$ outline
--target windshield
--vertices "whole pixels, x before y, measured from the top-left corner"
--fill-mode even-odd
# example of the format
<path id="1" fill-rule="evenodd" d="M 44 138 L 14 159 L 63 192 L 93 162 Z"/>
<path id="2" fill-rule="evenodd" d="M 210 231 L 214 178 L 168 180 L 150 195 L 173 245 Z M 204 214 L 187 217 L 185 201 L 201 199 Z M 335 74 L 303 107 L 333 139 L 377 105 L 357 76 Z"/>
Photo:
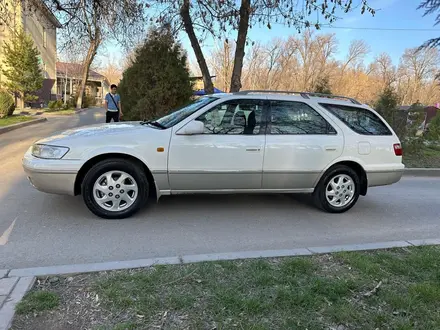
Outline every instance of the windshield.
<path id="1" fill-rule="evenodd" d="M 218 99 L 219 98 L 213 97 L 203 97 L 198 99 L 190 104 L 163 117 L 155 121 L 165 128 L 169 128 L 175 125 L 183 120 L 210 103 Z"/>

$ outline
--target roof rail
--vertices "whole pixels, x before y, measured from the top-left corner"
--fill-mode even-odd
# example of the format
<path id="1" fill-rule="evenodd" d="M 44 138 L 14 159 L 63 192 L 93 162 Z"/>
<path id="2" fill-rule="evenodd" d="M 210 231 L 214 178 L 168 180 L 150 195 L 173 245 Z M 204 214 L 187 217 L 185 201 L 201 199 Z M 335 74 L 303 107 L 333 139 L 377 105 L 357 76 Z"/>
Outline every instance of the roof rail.
<path id="1" fill-rule="evenodd" d="M 308 92 L 285 91 L 266 90 L 243 90 L 245 91 L 240 91 L 233 94 L 238 94 L 245 95 L 255 93 L 260 93 L 281 94 L 296 94 L 301 96 L 306 99 L 308 99 L 311 97 L 320 97 L 324 98 L 341 99 L 348 100 L 354 104 L 361 105 L 362 103 L 353 98 L 335 95 L 329 94 L 320 93 Z"/>

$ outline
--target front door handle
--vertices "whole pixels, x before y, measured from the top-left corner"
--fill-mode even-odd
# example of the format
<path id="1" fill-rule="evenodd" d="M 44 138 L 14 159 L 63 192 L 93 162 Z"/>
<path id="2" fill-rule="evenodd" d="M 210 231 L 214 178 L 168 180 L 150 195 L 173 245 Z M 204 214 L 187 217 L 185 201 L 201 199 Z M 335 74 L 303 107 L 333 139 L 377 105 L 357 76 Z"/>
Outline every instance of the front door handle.
<path id="1" fill-rule="evenodd" d="M 247 150 L 245 151 L 252 152 L 258 152 L 262 149 L 258 147 L 249 147 L 245 149 Z"/>

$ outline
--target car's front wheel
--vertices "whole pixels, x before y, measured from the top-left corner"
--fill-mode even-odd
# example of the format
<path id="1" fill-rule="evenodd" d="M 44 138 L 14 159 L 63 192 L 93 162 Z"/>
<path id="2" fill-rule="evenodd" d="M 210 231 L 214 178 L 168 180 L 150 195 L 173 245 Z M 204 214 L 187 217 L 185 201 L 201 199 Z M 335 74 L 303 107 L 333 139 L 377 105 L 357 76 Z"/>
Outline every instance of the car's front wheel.
<path id="1" fill-rule="evenodd" d="M 129 217 L 137 212 L 146 202 L 148 198 L 148 180 L 142 168 L 136 164 L 128 160 L 120 159 L 109 159 L 100 162 L 93 166 L 85 176 L 82 186 L 82 193 L 84 201 L 91 212 L 100 217 L 108 219 L 120 219 Z"/>
<path id="2" fill-rule="evenodd" d="M 338 165 L 326 172 L 317 186 L 313 195 L 314 199 L 316 205 L 327 212 L 336 213 L 341 213 L 346 211 L 353 207 L 359 198 L 360 192 L 360 180 L 358 175 L 352 168 L 342 165 Z"/>

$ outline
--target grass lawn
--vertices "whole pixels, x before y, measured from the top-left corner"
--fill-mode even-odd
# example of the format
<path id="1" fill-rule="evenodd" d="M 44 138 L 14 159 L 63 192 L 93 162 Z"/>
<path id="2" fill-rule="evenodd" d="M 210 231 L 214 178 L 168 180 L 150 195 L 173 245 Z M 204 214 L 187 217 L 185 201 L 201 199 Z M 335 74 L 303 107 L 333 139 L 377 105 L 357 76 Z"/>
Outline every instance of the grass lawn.
<path id="1" fill-rule="evenodd" d="M 40 278 L 35 287 L 17 307 L 17 313 L 12 329 L 95 329 L 198 329 L 329 329 L 337 330 L 360 329 L 412 329 L 435 330 L 440 329 L 440 247 L 418 247 L 365 252 L 351 252 L 317 256 L 216 262 L 181 265 L 157 266 L 144 269 L 76 275 L 72 277 Z M 43 293 L 39 300 L 34 295 Z"/>
<path id="2" fill-rule="evenodd" d="M 4 118 L 0 118 L 0 127 L 3 127 L 11 125 L 22 122 L 28 121 L 34 119 L 36 119 L 35 118 L 28 116 L 20 116 L 12 115 L 14 116 L 9 116 Z"/>
<path id="3" fill-rule="evenodd" d="M 404 149 L 403 159 L 403 163 L 408 167 L 417 168 L 440 168 L 440 147 L 425 147 L 422 151 L 417 154 L 406 154 Z"/>

